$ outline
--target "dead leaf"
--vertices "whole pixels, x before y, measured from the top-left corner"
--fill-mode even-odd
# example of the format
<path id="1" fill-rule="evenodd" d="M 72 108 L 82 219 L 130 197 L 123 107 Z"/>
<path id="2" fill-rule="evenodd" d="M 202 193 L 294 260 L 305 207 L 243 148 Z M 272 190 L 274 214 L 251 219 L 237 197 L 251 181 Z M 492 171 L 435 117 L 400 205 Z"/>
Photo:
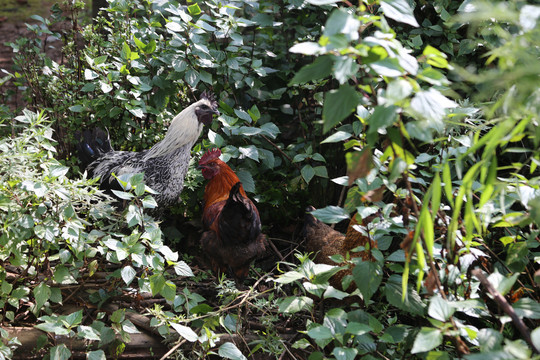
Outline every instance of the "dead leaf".
<path id="1" fill-rule="evenodd" d="M 371 152 L 370 147 L 366 146 L 360 151 L 350 152 L 346 154 L 347 167 L 348 183 L 350 187 L 356 179 L 365 177 L 373 167 Z"/>
<path id="2" fill-rule="evenodd" d="M 381 187 L 374 190 L 370 190 L 363 195 L 362 197 L 362 201 L 369 202 L 374 202 L 381 201 L 383 197 L 384 192 L 387 188 L 385 186 L 381 186 Z"/>

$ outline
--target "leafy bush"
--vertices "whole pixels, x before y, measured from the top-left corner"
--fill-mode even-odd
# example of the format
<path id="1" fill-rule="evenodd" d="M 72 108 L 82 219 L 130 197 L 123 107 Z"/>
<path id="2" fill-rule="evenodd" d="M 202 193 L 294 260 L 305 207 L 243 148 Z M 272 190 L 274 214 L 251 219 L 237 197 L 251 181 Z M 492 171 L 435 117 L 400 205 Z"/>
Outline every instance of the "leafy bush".
<path id="1" fill-rule="evenodd" d="M 64 38 L 65 62 L 53 62 L 42 53 L 40 40 L 21 39 L 16 45 L 21 72 L 38 105 L 48 109 L 59 145 L 53 147 L 50 127 L 42 125 L 42 115 L 25 113 L 22 135 L 2 142 L 2 183 L 5 190 L 2 218 L 10 230 L 2 238 L 0 278 L 7 279 L 7 262 L 23 275 L 1 287 L 5 319 L 11 322 L 34 298 L 32 311 L 41 330 L 105 342 L 104 335 L 119 334 L 118 351 L 134 329 L 124 308 L 84 320 L 78 312 L 62 314 L 55 311 L 55 304 L 66 298 L 61 284 L 77 281 L 84 286 L 87 276 L 106 269 L 113 274 L 107 283 L 127 292 L 148 293 L 166 300 L 158 305 L 141 307 L 151 314 L 150 327 L 176 345 L 178 356 L 204 358 L 216 350 L 221 357 L 242 358 L 250 351 L 315 359 L 390 358 L 533 358 L 540 344 L 536 320 L 540 316 L 536 286 L 539 218 L 538 53 L 540 7 L 523 2 L 413 2 L 402 0 L 365 1 L 357 5 L 332 1 L 272 1 L 194 2 L 185 7 L 172 2 L 129 1 L 113 1 L 94 25 L 55 35 L 46 19 L 34 31 Z M 351 218 L 357 219 L 356 231 L 377 244 L 376 248 L 359 247 L 351 252 L 368 251 L 371 257 L 333 256 L 338 266 L 318 264 L 298 245 L 277 265 L 283 272 L 271 268 L 246 290 L 239 290 L 230 280 L 220 279 L 208 289 L 201 286 L 209 274 L 191 268 L 163 243 L 160 227 L 140 209 L 154 204 L 139 176 L 123 180 L 126 190 L 116 194 L 128 204 L 122 216 L 112 210 L 110 200 L 84 179 L 68 179 L 68 168 L 53 157 L 56 147 L 66 156 L 70 150 L 69 135 L 82 126 L 103 125 L 110 127 L 118 148 L 137 150 L 153 145 L 172 115 L 195 98 L 192 89 L 209 87 L 219 94 L 221 115 L 193 152 L 218 145 L 259 205 L 265 224 L 278 234 L 310 203 L 322 207 L 313 214 L 340 229 Z M 195 217 L 202 191 L 200 175 L 192 170 L 186 183 L 183 214 Z M 95 291 L 89 299 L 94 303 L 118 302 L 120 294 Z M 339 290 L 328 281 L 343 267 L 351 270 Z M 51 344 L 50 354 L 68 354 L 66 346 Z M 26 275 L 43 275 L 48 280 L 27 281 Z M 185 341 L 193 345 L 190 355 L 182 351 Z M 297 334 L 286 337 L 292 323 Z"/>

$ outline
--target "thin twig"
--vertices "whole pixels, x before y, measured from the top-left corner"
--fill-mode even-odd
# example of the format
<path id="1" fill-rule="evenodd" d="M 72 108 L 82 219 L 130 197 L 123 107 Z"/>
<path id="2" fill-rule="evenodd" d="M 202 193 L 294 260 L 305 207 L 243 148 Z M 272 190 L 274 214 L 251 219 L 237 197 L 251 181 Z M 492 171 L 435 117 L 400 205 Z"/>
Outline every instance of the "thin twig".
<path id="1" fill-rule="evenodd" d="M 160 358 L 160 360 L 164 360 L 175 351 L 182 345 L 187 341 L 184 339 L 183 339 L 180 341 L 174 346 L 166 353 Z"/>

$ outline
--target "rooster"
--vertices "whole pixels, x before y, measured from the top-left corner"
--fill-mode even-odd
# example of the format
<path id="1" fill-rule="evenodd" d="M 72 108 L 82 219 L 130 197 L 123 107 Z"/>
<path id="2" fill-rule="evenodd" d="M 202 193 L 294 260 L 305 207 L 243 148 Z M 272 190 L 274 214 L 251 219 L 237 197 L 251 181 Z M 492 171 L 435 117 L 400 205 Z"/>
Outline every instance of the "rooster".
<path id="1" fill-rule="evenodd" d="M 248 274 L 251 262 L 265 251 L 266 245 L 266 237 L 261 231 L 261 223 L 258 211 L 253 202 L 248 198 L 238 177 L 228 165 L 219 159 L 222 152 L 218 149 L 213 149 L 204 154 L 199 162 L 199 166 L 205 179 L 210 180 L 205 188 L 204 199 L 203 220 L 204 232 L 201 238 L 201 244 L 204 252 L 210 259 L 214 272 L 230 273 L 238 280 L 244 280 Z"/>
<path id="2" fill-rule="evenodd" d="M 100 187 L 104 189 L 120 189 L 119 185 L 113 175 L 136 173 L 144 173 L 144 183 L 158 193 L 154 195 L 158 209 L 162 210 L 176 203 L 183 188 L 184 179 L 187 173 L 192 147 L 199 137 L 204 125 L 209 125 L 212 121 L 214 113 L 218 116 L 217 103 L 213 95 L 203 92 L 200 99 L 186 108 L 173 119 L 164 138 L 151 148 L 140 152 L 120 151 L 113 151 L 108 134 L 99 129 L 84 132 L 78 145 L 79 155 L 90 177 L 99 177 Z"/>

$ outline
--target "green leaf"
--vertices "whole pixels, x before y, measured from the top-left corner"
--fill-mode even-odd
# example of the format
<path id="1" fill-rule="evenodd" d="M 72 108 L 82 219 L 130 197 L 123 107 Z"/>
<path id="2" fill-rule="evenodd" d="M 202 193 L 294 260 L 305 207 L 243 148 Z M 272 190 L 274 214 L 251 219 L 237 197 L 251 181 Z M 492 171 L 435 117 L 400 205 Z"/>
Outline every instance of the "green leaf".
<path id="1" fill-rule="evenodd" d="M 198 4 L 196 2 L 195 4 L 189 5 L 188 8 L 188 12 L 193 16 L 199 15 L 201 12 L 201 10 Z"/>
<path id="2" fill-rule="evenodd" d="M 79 113 L 85 110 L 85 107 L 81 105 L 74 105 L 69 107 L 69 110 L 73 112 Z"/>
<path id="3" fill-rule="evenodd" d="M 433 328 L 423 327 L 417 335 L 415 339 L 411 353 L 414 354 L 422 352 L 426 352 L 431 350 L 442 344 L 442 334 L 440 330 Z"/>
<path id="4" fill-rule="evenodd" d="M 80 310 L 70 314 L 65 317 L 65 321 L 67 324 L 67 326 L 71 328 L 75 326 L 80 324 L 83 318 L 83 312 L 84 311 Z"/>
<path id="5" fill-rule="evenodd" d="M 323 5 L 328 5 L 336 3 L 342 1 L 340 0 L 306 0 L 306 2 L 311 4 L 320 6 Z"/>
<path id="6" fill-rule="evenodd" d="M 346 210 L 340 207 L 336 206 L 327 206 L 327 207 L 320 209 L 315 210 L 310 213 L 321 221 L 327 223 L 331 224 L 333 223 L 337 223 L 343 220 L 349 219 L 349 215 Z"/>
<path id="7" fill-rule="evenodd" d="M 314 62 L 301 68 L 295 75 L 289 83 L 289 85 L 306 83 L 311 81 L 323 79 L 329 76 L 332 72 L 332 68 L 334 63 L 335 57 L 332 55 L 324 55 L 316 58 Z"/>
<path id="8" fill-rule="evenodd" d="M 512 305 L 517 315 L 522 318 L 540 319 L 540 304 L 536 301 L 530 298 L 522 298 Z"/>
<path id="9" fill-rule="evenodd" d="M 62 344 L 55 346 L 50 349 L 50 360 L 66 360 L 70 358 L 71 356 L 71 351 L 67 348 L 65 344 Z"/>
<path id="10" fill-rule="evenodd" d="M 477 335 L 477 339 L 480 346 L 480 351 L 484 353 L 493 351 L 497 351 L 501 349 L 501 344 L 504 338 L 504 336 L 495 329 L 488 328 L 484 328 L 479 331 Z"/>
<path id="11" fill-rule="evenodd" d="M 295 281 L 305 278 L 305 275 L 299 272 L 295 271 L 290 271 L 283 274 L 273 281 L 283 284 L 288 284 Z"/>
<path id="12" fill-rule="evenodd" d="M 438 90 L 431 88 L 426 91 L 421 91 L 416 94 L 411 101 L 410 107 L 414 115 L 419 119 L 424 119 L 430 121 L 430 127 L 438 131 L 442 131 L 442 120 L 446 113 L 446 109 L 458 107 L 456 103 L 442 95 Z"/>
<path id="13" fill-rule="evenodd" d="M 333 69 L 333 73 L 334 77 L 338 80 L 340 84 L 344 84 L 348 82 L 349 79 L 355 77 L 358 72 L 359 66 L 356 62 L 355 58 L 347 56 L 338 57 L 334 64 Z"/>
<path id="14" fill-rule="evenodd" d="M 35 314 L 39 313 L 43 306 L 49 299 L 51 295 L 51 291 L 49 287 L 44 283 L 40 283 L 39 285 L 34 288 L 33 292 L 36 302 L 34 313 Z"/>
<path id="15" fill-rule="evenodd" d="M 306 183 L 310 184 L 309 183 L 314 176 L 315 174 L 315 172 L 312 166 L 308 164 L 305 164 L 301 169 L 301 174 Z"/>
<path id="16" fill-rule="evenodd" d="M 191 328 L 180 324 L 174 323 L 170 323 L 171 327 L 181 336 L 185 339 L 190 342 L 194 342 L 197 340 L 198 336 Z"/>
<path id="17" fill-rule="evenodd" d="M 359 38 L 358 30 L 360 26 L 360 21 L 354 15 L 342 8 L 337 8 L 332 11 L 326 22 L 324 29 L 324 36 L 333 37 L 333 40 L 339 39 L 340 34 L 346 35 L 345 36 L 348 41 L 353 41 Z M 339 44 L 345 47 L 346 43 Z"/>
<path id="18" fill-rule="evenodd" d="M 218 351 L 218 355 L 222 357 L 223 358 L 237 360 L 247 360 L 247 359 L 236 346 L 234 343 L 230 342 L 226 342 L 219 347 Z"/>
<path id="19" fill-rule="evenodd" d="M 353 136 L 351 133 L 343 131 L 337 131 L 337 132 L 331 135 L 322 141 L 321 144 L 326 143 L 333 143 L 343 141 L 348 139 Z"/>
<path id="20" fill-rule="evenodd" d="M 125 318 L 125 313 L 126 309 L 119 309 L 115 311 L 114 311 L 110 318 L 111 322 L 116 323 L 121 323 Z"/>
<path id="21" fill-rule="evenodd" d="M 385 129 L 391 125 L 396 121 L 398 116 L 397 112 L 399 108 L 394 105 L 389 106 L 376 106 L 374 111 L 372 115 L 368 119 L 369 127 L 368 134 L 373 134 L 377 132 L 381 129 Z"/>
<path id="22" fill-rule="evenodd" d="M 164 285 L 163 289 L 159 293 L 167 300 L 173 302 L 176 295 L 176 285 L 172 282 L 169 280 L 167 280 Z"/>
<path id="23" fill-rule="evenodd" d="M 182 276 L 189 277 L 194 276 L 194 274 L 188 264 L 184 261 L 180 261 L 174 266 L 175 272 L 178 276 Z"/>
<path id="24" fill-rule="evenodd" d="M 77 327 L 77 332 L 78 336 L 91 341 L 99 341 L 100 339 L 100 335 L 99 331 L 89 326 L 81 325 Z"/>
<path id="25" fill-rule="evenodd" d="M 415 27 L 420 27 L 414 16 L 413 11 L 409 4 L 408 0 L 381 0 L 381 7 L 385 16 L 397 21 L 405 23 Z"/>
<path id="26" fill-rule="evenodd" d="M 314 327 L 309 330 L 308 330 L 307 334 L 312 338 L 316 340 L 321 340 L 332 339 L 333 335 L 329 328 L 325 326 L 318 324 L 317 323 Z"/>
<path id="27" fill-rule="evenodd" d="M 379 262 L 365 261 L 360 261 L 353 269 L 353 274 L 355 282 L 363 296 L 365 302 L 367 303 L 373 295 L 378 289 L 381 283 L 383 274 L 381 265 Z"/>
<path id="28" fill-rule="evenodd" d="M 255 183 L 252 176 L 250 172 L 242 169 L 243 170 L 237 170 L 236 173 L 238 177 L 242 183 L 242 185 L 245 191 L 248 192 L 254 193 L 255 191 Z"/>
<path id="29" fill-rule="evenodd" d="M 290 52 L 294 53 L 298 53 L 306 55 L 314 55 L 320 53 L 323 49 L 318 43 L 312 42 L 302 42 L 304 43 L 300 43 L 296 44 L 289 49 Z"/>
<path id="30" fill-rule="evenodd" d="M 149 278 L 151 291 L 153 296 L 157 295 L 163 288 L 165 285 L 166 280 L 162 274 L 154 274 Z"/>
<path id="31" fill-rule="evenodd" d="M 355 359 L 358 352 L 359 351 L 355 348 L 354 348 L 335 347 L 332 353 L 336 359 L 337 360 L 353 360 Z"/>
<path id="32" fill-rule="evenodd" d="M 136 275 L 136 271 L 130 266 L 128 265 L 121 269 L 121 276 L 124 282 L 128 285 L 132 282 Z"/>
<path id="33" fill-rule="evenodd" d="M 106 358 L 105 354 L 103 350 L 94 350 L 96 351 L 91 351 L 87 353 L 87 360 L 106 360 Z M 99 339 L 100 338 L 96 339 L 99 340 Z"/>
<path id="34" fill-rule="evenodd" d="M 437 320 L 442 322 L 446 322 L 453 314 L 455 310 L 449 303 L 440 296 L 438 295 L 432 297 L 428 309 L 428 315 Z"/>
<path id="35" fill-rule="evenodd" d="M 536 348 L 536 349 L 540 349 L 540 327 L 538 327 L 532 331 L 531 334 L 531 338 L 532 342 Z"/>
<path id="36" fill-rule="evenodd" d="M 131 58 L 131 50 L 127 42 L 124 42 L 122 45 L 121 55 L 122 59 L 126 60 L 130 60 Z"/>
<path id="37" fill-rule="evenodd" d="M 305 296 L 293 296 L 287 297 L 282 299 L 278 301 L 279 312 L 288 314 L 292 314 L 301 311 L 305 311 L 303 310 L 309 311 L 313 306 L 313 299 Z"/>
<path id="38" fill-rule="evenodd" d="M 385 290 L 385 295 L 389 303 L 397 307 L 402 310 L 409 312 L 413 314 L 423 316 L 424 312 L 425 305 L 416 291 L 410 286 L 407 287 L 406 297 L 403 301 L 402 283 L 402 279 L 400 275 L 391 275 L 386 285 Z"/>
<path id="39" fill-rule="evenodd" d="M 348 116 L 355 111 L 360 101 L 360 96 L 352 86 L 348 85 L 341 85 L 338 90 L 333 90 L 327 93 L 326 92 L 323 108 L 323 113 L 322 115 L 324 124 L 323 127 L 323 132 L 325 133 L 347 117 Z"/>

